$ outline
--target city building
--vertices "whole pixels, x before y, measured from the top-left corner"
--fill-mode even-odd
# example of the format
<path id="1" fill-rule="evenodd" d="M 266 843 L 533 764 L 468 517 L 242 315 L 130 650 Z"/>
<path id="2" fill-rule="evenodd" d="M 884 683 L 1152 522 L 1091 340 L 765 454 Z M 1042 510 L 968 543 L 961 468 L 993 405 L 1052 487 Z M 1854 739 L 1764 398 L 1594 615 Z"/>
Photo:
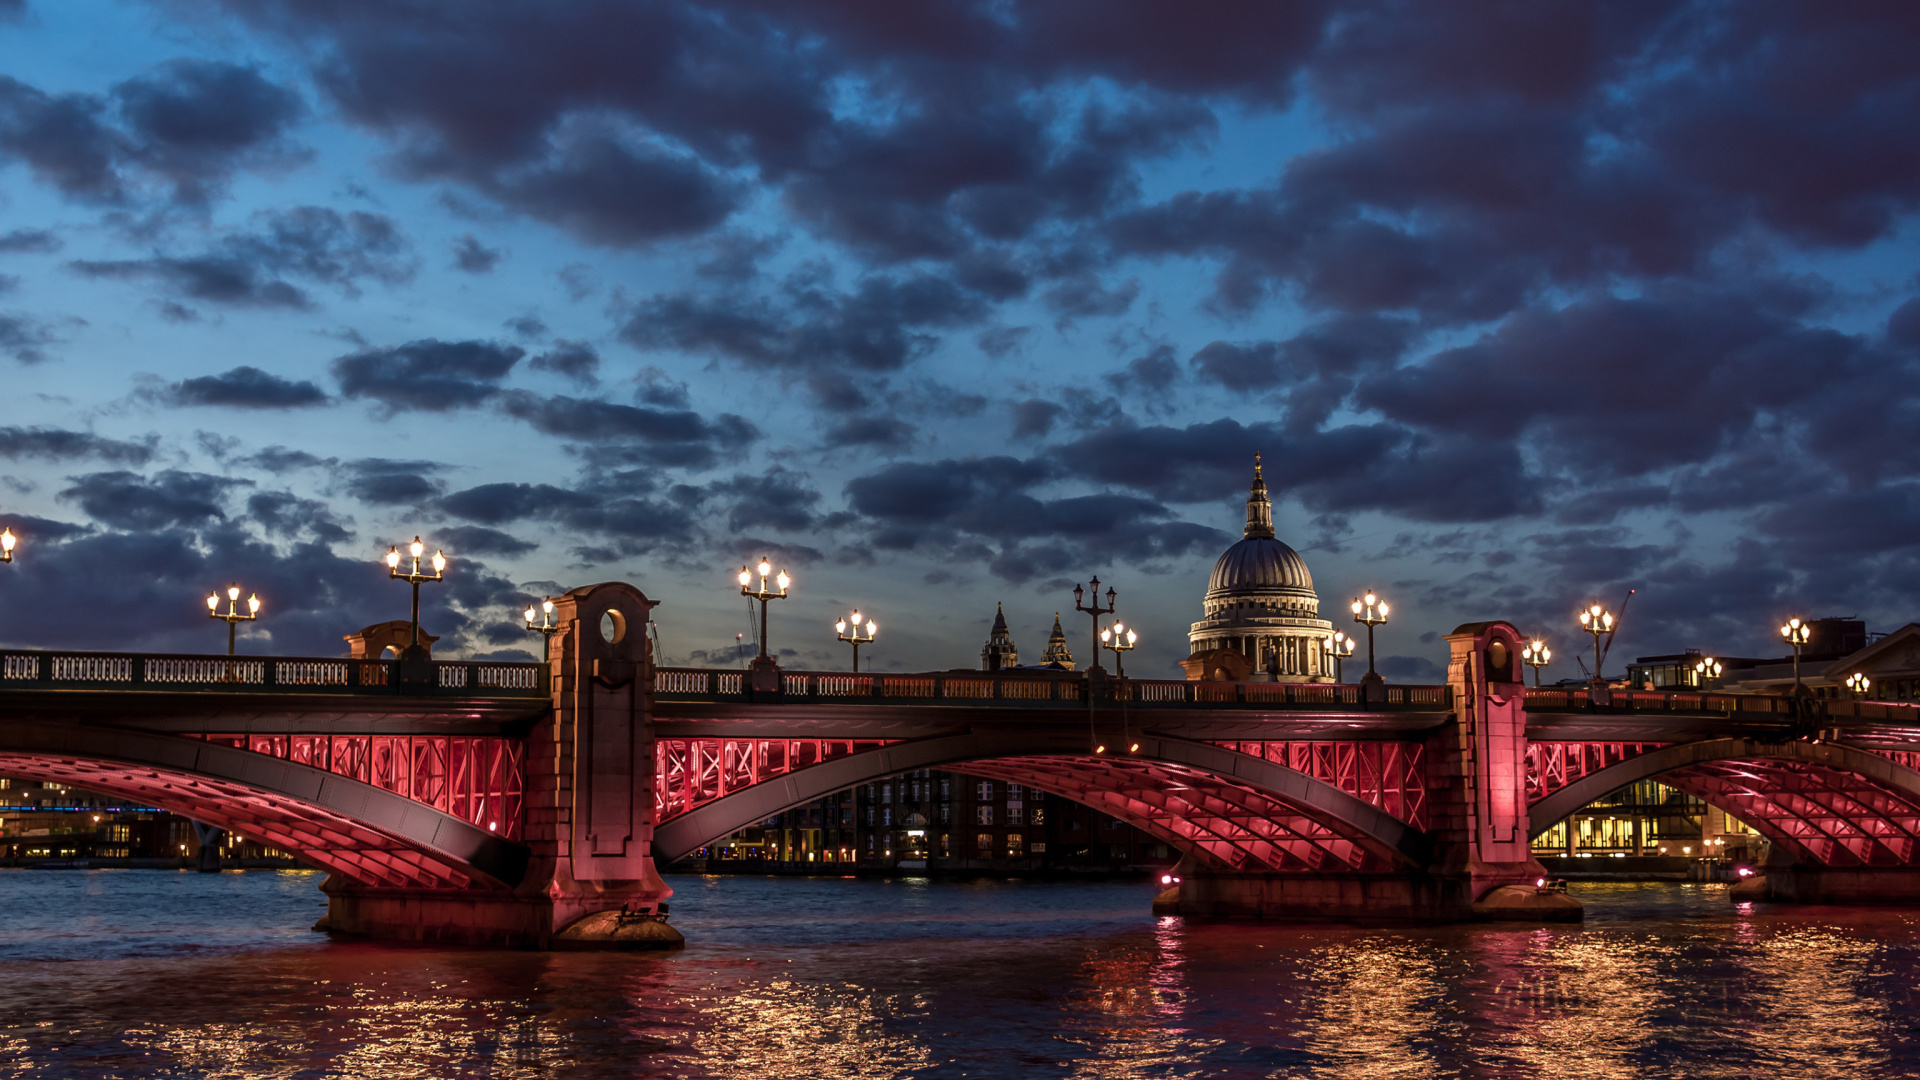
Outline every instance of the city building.
<path id="1" fill-rule="evenodd" d="M 1190 656 L 1186 664 L 1190 678 L 1253 678 L 1289 682 L 1332 682 L 1335 667 L 1323 644 L 1333 631 L 1332 623 L 1319 617 L 1319 600 L 1304 558 L 1274 535 L 1271 503 L 1263 477 L 1260 457 L 1256 455 L 1242 538 L 1215 562 L 1203 600 L 1204 619 L 1190 625 Z"/>
<path id="2" fill-rule="evenodd" d="M 1874 700 L 1908 701 L 1920 698 L 1920 624 L 1910 623 L 1886 634 L 1871 633 L 1859 619 L 1830 617 L 1809 621 L 1810 640 L 1802 647 L 1798 665 L 1799 682 L 1816 698 L 1844 698 L 1853 694 L 1846 681 L 1854 674 L 1865 675 L 1871 682 L 1865 697 Z M 1731 692 L 1783 692 L 1794 686 L 1796 665 L 1793 655 L 1761 658 L 1721 656 L 1690 648 L 1682 653 L 1640 657 L 1628 669 L 1628 680 L 1633 686 L 1660 689 L 1709 689 Z M 1717 678 L 1704 678 L 1698 667 L 1710 655 L 1721 667 Z"/>
<path id="3" fill-rule="evenodd" d="M 982 650 L 982 670 L 990 670 L 1017 667 L 1019 662 L 1019 654 L 1005 619 L 1003 605 L 997 605 L 996 613 L 988 639 Z"/>

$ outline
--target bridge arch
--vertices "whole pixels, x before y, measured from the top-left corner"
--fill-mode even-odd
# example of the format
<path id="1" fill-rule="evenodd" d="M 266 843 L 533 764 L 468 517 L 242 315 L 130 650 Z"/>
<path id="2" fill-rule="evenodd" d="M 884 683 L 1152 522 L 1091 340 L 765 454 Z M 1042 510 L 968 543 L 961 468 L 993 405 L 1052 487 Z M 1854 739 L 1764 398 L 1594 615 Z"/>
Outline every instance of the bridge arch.
<path id="1" fill-rule="evenodd" d="M 379 887 L 508 889 L 520 883 L 528 867 L 530 850 L 437 809 L 374 786 L 309 766 L 206 741 L 129 730 L 0 721 L 0 773 L 50 781 L 137 800 L 297 853 L 302 858 L 357 883 Z"/>
<path id="2" fill-rule="evenodd" d="M 1126 821 L 1213 868 L 1256 872 L 1385 870 L 1424 865 L 1428 854 L 1424 834 L 1370 803 L 1304 773 L 1256 757 L 1202 742 L 1173 738 L 1142 737 L 1138 754 L 1091 754 L 1082 738 L 1045 731 L 1011 729 L 938 736 L 889 744 L 785 773 L 658 823 L 652 847 L 659 861 L 670 862 L 768 817 L 857 785 L 920 769 L 944 768 L 1023 784 L 1086 804 Z"/>
<path id="3" fill-rule="evenodd" d="M 1831 742 L 1793 741 L 1776 743 L 1736 738 L 1676 744 L 1654 749 L 1592 773 L 1535 802 L 1529 810 L 1531 836 L 1536 837 L 1585 806 L 1643 780 L 1655 779 L 1706 801 L 1750 825 L 1803 863 L 1833 866 L 1913 865 L 1920 862 L 1920 773 L 1867 749 Z"/>

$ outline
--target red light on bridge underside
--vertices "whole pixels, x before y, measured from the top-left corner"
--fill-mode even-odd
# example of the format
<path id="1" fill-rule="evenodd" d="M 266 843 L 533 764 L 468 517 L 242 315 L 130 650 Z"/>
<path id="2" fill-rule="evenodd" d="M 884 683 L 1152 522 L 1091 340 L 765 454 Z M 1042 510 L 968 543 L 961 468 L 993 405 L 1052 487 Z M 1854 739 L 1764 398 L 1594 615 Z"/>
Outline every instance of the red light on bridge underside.
<path id="1" fill-rule="evenodd" d="M 1754 872 L 1750 868 L 1744 867 L 1740 867 L 1737 871 L 1738 876 L 1744 878 L 1752 876 Z"/>
<path id="2" fill-rule="evenodd" d="M 489 832 L 497 831 L 497 822 L 488 822 L 488 828 Z"/>
<path id="3" fill-rule="evenodd" d="M 1543 877 L 1536 880 L 1536 888 L 1545 888 L 1547 882 L 1546 878 Z"/>

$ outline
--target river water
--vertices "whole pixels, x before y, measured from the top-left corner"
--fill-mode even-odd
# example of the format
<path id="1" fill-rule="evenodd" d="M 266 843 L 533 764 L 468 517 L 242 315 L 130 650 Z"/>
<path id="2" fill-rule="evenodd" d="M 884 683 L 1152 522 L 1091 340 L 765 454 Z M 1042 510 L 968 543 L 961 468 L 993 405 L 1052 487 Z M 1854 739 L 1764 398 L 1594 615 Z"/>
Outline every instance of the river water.
<path id="1" fill-rule="evenodd" d="M 1703 1077 L 1883 1077 L 1920 1075 L 1920 911 L 1735 907 L 1718 886 L 1576 885 L 1590 917 L 1579 926 L 1476 925 L 1408 928 L 1187 922 L 1150 916 L 1151 885 L 675 877 L 674 920 L 690 944 L 675 954 L 504 953 L 335 941 L 307 929 L 323 910 L 314 873 L 0 870 L 0 1075 L 28 1077 L 792 1077 Z"/>

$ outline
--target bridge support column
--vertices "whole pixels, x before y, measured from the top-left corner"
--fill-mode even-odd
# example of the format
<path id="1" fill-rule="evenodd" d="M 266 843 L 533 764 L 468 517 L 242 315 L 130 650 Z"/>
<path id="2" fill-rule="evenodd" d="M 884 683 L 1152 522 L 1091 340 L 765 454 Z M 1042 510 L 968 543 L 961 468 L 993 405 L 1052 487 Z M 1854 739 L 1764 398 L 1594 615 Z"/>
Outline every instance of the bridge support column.
<path id="1" fill-rule="evenodd" d="M 1464 903 L 1475 918 L 1573 921 L 1584 916 L 1578 900 L 1537 887 L 1547 873 L 1531 852 L 1526 787 L 1527 744 L 1524 676 L 1520 660 L 1521 636 L 1511 624 L 1499 621 L 1463 625 L 1445 637 L 1450 647 L 1448 679 L 1453 694 L 1454 720 L 1428 741 L 1430 831 L 1436 856 L 1429 871 L 1450 886 L 1445 890 L 1452 904 Z"/>
<path id="2" fill-rule="evenodd" d="M 329 897 L 328 929 L 392 938 L 564 949 L 675 947 L 682 936 L 664 922 L 670 889 L 657 873 L 651 851 L 654 816 L 654 755 L 651 716 L 652 659 L 645 629 L 654 603 L 625 582 L 577 588 L 555 602 L 558 624 L 549 655 L 553 707 L 527 738 L 524 841 L 534 852 L 525 878 L 512 891 L 420 891 L 369 889 L 330 879 L 324 889 Z"/>

